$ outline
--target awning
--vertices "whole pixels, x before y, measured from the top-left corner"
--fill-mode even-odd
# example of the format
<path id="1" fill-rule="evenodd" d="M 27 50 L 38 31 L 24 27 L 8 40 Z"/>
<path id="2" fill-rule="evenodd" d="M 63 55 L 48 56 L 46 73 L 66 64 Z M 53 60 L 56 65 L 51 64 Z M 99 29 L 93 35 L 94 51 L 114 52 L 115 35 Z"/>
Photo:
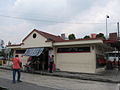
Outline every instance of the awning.
<path id="1" fill-rule="evenodd" d="M 24 54 L 24 56 L 38 56 L 43 52 L 44 48 L 30 48 L 29 50 L 28 48 Z"/>

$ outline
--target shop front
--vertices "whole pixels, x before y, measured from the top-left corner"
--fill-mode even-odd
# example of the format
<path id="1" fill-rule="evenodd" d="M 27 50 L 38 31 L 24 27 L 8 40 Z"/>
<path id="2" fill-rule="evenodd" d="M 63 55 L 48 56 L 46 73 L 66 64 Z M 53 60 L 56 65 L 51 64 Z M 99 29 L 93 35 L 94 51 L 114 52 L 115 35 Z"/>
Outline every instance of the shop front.
<path id="1" fill-rule="evenodd" d="M 24 56 L 29 56 L 28 61 L 27 59 L 26 68 L 28 66 L 33 69 L 36 70 L 47 70 L 48 68 L 48 48 L 30 48 L 25 50 L 27 51 L 24 53 Z"/>

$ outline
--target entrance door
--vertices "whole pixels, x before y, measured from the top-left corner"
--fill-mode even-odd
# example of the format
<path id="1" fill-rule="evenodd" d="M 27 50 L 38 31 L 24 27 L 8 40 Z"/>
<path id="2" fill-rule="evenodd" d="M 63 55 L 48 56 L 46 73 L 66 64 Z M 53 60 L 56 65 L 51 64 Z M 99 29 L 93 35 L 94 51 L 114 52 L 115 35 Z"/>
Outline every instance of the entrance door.
<path id="1" fill-rule="evenodd" d="M 38 56 L 40 64 L 39 65 L 39 70 L 48 70 L 48 50 L 46 48 L 40 56 Z"/>

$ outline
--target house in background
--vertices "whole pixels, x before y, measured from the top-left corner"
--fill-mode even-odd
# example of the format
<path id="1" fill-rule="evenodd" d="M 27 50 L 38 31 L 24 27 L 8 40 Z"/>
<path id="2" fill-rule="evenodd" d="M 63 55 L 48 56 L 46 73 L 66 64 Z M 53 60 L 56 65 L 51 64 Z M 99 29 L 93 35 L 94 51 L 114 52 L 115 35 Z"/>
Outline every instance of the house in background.
<path id="1" fill-rule="evenodd" d="M 54 56 L 54 62 L 56 66 L 56 69 L 62 71 L 76 72 L 91 73 L 96 73 L 102 70 L 103 70 L 103 64 L 102 66 L 99 62 L 100 59 L 104 59 L 104 55 L 105 51 L 109 50 L 109 48 L 108 46 L 104 44 L 103 40 L 95 38 L 85 39 L 67 40 L 65 40 L 59 36 L 58 36 L 41 31 L 35 29 L 30 33 L 23 39 L 21 44 L 15 45 L 8 45 L 7 48 L 9 48 L 13 50 L 13 55 L 19 54 L 20 57 L 23 63 L 24 66 L 29 58 L 29 57 L 33 57 L 31 58 L 35 60 L 34 61 L 39 61 L 39 63 L 37 62 L 37 69 L 35 65 L 35 69 L 40 71 L 42 66 L 43 67 L 42 70 L 48 70 L 49 66 L 49 59 L 53 54 Z"/>

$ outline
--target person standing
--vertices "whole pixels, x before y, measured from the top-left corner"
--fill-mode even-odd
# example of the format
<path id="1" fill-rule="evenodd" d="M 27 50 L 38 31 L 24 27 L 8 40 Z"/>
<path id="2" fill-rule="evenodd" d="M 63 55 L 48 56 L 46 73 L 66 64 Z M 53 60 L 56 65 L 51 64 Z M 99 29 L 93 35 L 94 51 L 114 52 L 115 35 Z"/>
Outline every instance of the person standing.
<path id="1" fill-rule="evenodd" d="M 53 68 L 54 60 L 54 55 L 52 55 L 52 57 L 50 59 L 50 68 L 49 72 L 52 73 L 53 72 Z"/>
<path id="2" fill-rule="evenodd" d="M 119 57 L 118 64 L 118 70 L 120 70 L 120 59 Z"/>
<path id="3" fill-rule="evenodd" d="M 12 59 L 13 66 L 12 64 L 13 74 L 13 83 L 16 83 L 16 72 L 18 74 L 17 77 L 17 82 L 23 82 L 20 80 L 21 74 L 20 70 L 21 66 L 21 60 L 20 60 L 18 55 L 14 55 L 16 56 Z"/>

